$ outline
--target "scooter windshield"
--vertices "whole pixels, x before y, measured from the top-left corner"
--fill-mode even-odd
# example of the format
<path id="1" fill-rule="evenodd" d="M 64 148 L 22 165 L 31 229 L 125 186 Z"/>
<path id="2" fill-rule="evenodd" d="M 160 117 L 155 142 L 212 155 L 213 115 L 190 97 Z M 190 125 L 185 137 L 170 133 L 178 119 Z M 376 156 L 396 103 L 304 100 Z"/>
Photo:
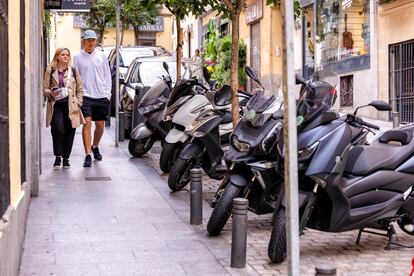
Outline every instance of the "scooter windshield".
<path id="1" fill-rule="evenodd" d="M 265 95 L 263 91 L 257 91 L 252 97 L 249 101 L 246 106 L 246 110 L 245 111 L 242 119 L 245 121 L 249 121 L 253 127 L 260 127 L 264 125 L 268 119 L 272 117 L 273 113 L 282 108 L 282 104 L 279 98 L 274 95 L 272 95 L 269 97 Z"/>
<path id="2" fill-rule="evenodd" d="M 186 69 L 183 78 L 179 81 L 177 83 L 173 89 L 169 97 L 167 104 L 167 108 L 174 104 L 179 98 L 192 94 L 192 86 L 196 84 L 200 84 L 206 87 L 209 87 L 205 78 L 202 67 L 199 63 L 190 62 Z"/>
<path id="3" fill-rule="evenodd" d="M 331 71 L 325 71 L 321 70 L 314 73 L 302 86 L 297 104 L 297 126 L 304 126 L 323 112 L 325 112 L 333 106 L 337 97 L 337 92 L 335 88 L 338 81 L 338 76 Z"/>
<path id="4" fill-rule="evenodd" d="M 164 92 L 169 91 L 168 85 L 163 81 L 165 80 L 161 80 L 158 82 L 148 90 L 142 98 L 138 106 L 139 107 L 145 106 L 154 102 L 161 100 L 165 100 L 164 95 L 163 97 Z"/>

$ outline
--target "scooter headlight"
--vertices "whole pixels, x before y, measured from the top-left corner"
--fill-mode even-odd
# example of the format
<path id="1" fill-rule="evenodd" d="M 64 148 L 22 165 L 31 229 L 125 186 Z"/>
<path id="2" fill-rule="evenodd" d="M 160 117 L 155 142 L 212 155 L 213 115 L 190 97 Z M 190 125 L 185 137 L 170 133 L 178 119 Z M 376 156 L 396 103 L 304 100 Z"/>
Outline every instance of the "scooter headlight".
<path id="1" fill-rule="evenodd" d="M 237 136 L 233 135 L 232 138 L 232 144 L 238 151 L 243 152 L 248 152 L 250 149 L 250 144 L 246 143 L 247 142 L 243 142 L 239 140 L 238 140 Z"/>
<path id="2" fill-rule="evenodd" d="M 310 146 L 306 148 L 302 149 L 298 151 L 298 161 L 304 161 L 310 158 L 316 150 L 321 142 L 318 141 L 316 142 Z"/>

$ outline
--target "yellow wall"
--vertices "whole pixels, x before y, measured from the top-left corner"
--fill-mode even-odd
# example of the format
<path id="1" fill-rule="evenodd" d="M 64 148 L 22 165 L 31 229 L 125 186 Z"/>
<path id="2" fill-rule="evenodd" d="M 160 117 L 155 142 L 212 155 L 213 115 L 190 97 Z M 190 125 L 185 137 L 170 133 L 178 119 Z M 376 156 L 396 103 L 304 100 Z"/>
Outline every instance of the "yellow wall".
<path id="1" fill-rule="evenodd" d="M 265 1 L 263 0 L 263 16 L 260 20 L 260 28 L 261 36 L 260 41 L 261 71 L 259 72 L 265 87 L 269 87 L 272 82 L 272 88 L 279 87 L 281 83 L 282 65 L 282 36 L 281 13 L 279 8 L 270 7 L 265 5 Z M 250 65 L 250 33 L 251 25 L 246 24 L 246 13 L 245 11 L 240 14 L 240 38 L 243 39 L 247 46 L 247 64 Z M 248 4 L 256 2 L 252 0 L 245 3 Z M 276 55 L 277 49 L 279 49 L 280 55 Z"/>
<path id="2" fill-rule="evenodd" d="M 164 15 L 164 31 L 162 32 L 157 32 L 156 37 L 156 45 L 158 46 L 162 46 L 167 50 L 171 52 L 172 52 L 176 49 L 173 49 L 172 30 L 172 23 L 173 17 L 170 15 Z"/>
<path id="3" fill-rule="evenodd" d="M 19 52 L 20 46 L 20 5 L 20 1 L 9 1 L 8 5 L 8 17 L 9 45 L 8 49 L 9 53 L 9 138 L 10 156 L 9 154 L 10 162 L 11 203 L 11 205 L 16 206 L 21 196 L 20 158 L 20 56 Z"/>
<path id="4" fill-rule="evenodd" d="M 379 6 L 378 17 L 378 51 L 379 97 L 382 99 L 389 99 L 389 66 L 388 62 L 389 54 L 389 45 L 392 44 L 414 39 L 414 1 L 410 0 L 401 0 L 388 4 Z"/>
<path id="5" fill-rule="evenodd" d="M 81 50 L 81 28 L 73 28 L 73 15 L 68 13 L 52 17 L 52 26 L 57 27 L 52 29 L 51 45 L 50 54 L 52 58 L 56 48 L 62 47 L 66 47 L 70 49 L 73 55 Z M 172 51 L 172 41 L 171 37 L 172 31 L 172 15 L 164 14 L 164 32 L 158 32 L 156 35 L 156 44 L 165 48 L 170 51 Z M 116 32 L 115 27 L 111 29 L 107 29 L 104 35 L 104 40 L 103 42 L 104 46 L 115 46 L 116 42 Z M 125 30 L 122 45 L 135 45 L 134 30 Z"/>
<path id="6" fill-rule="evenodd" d="M 52 35 L 55 40 L 55 48 L 51 50 L 51 58 L 53 56 L 55 49 L 62 47 L 68 47 L 71 51 L 72 55 L 80 51 L 81 49 L 81 29 L 77 28 L 73 28 L 73 15 L 67 14 L 61 16 L 56 14 L 55 20 L 52 24 L 56 23 L 56 29 L 54 33 L 52 31 Z"/>

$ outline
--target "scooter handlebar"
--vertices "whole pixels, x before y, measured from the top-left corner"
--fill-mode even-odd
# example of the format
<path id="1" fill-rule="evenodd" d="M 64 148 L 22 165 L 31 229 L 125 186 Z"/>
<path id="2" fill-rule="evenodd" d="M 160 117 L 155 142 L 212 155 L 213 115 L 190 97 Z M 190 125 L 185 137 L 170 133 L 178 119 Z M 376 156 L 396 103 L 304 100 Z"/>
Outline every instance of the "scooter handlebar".
<path id="1" fill-rule="evenodd" d="M 357 121 L 362 125 L 367 127 L 370 128 L 377 130 L 381 129 L 380 128 L 379 126 L 366 122 L 362 119 L 358 117 Z"/>

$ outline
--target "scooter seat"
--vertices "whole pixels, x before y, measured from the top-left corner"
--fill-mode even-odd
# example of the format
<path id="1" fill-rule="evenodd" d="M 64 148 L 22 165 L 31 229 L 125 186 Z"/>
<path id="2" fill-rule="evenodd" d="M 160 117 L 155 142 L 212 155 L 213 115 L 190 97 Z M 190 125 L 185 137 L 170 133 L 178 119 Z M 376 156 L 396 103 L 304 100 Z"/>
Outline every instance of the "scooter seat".
<path id="1" fill-rule="evenodd" d="M 367 175 L 379 170 L 394 170 L 404 161 L 414 153 L 413 127 L 411 125 L 410 127 L 393 130 L 386 132 L 370 145 L 362 145 L 353 147 L 350 152 L 345 171 L 348 174 L 360 176 Z"/>

